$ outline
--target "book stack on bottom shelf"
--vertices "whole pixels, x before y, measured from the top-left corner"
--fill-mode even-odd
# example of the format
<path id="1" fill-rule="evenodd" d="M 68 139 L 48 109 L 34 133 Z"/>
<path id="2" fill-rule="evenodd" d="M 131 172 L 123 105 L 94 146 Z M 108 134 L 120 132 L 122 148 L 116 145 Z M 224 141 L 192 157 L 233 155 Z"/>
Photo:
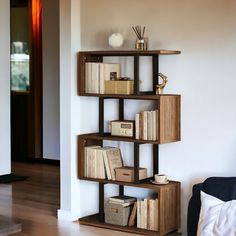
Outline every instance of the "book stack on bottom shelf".
<path id="1" fill-rule="evenodd" d="M 152 198 L 147 198 L 140 200 L 136 200 L 130 204 L 124 201 L 124 202 L 115 203 L 114 198 L 113 201 L 110 198 L 108 202 L 116 205 L 110 208 L 110 212 L 111 210 L 115 216 L 115 213 L 120 210 L 122 220 L 118 225 L 116 219 L 112 222 L 106 219 L 107 210 L 105 202 L 105 219 L 104 214 L 102 207 L 98 214 L 92 215 L 85 217 L 79 219 L 80 224 L 94 226 L 109 229 L 144 235 L 161 236 L 171 233 L 171 235 L 179 235 L 177 232 L 180 226 L 180 182 L 173 181 L 169 181 L 169 183 L 165 185 L 157 185 L 146 183 L 137 184 L 131 183 L 124 183 L 124 186 L 129 186 L 148 189 L 152 190 L 154 194 Z M 130 209 L 123 209 L 127 207 Z M 133 196 L 128 198 L 134 198 Z M 129 215 L 127 218 L 127 214 Z"/>
<path id="2" fill-rule="evenodd" d="M 150 199 L 146 198 L 143 200 L 138 200 L 137 203 L 137 228 L 140 228 L 150 230 L 158 231 L 158 208 L 159 210 L 158 203 L 158 198 Z"/>

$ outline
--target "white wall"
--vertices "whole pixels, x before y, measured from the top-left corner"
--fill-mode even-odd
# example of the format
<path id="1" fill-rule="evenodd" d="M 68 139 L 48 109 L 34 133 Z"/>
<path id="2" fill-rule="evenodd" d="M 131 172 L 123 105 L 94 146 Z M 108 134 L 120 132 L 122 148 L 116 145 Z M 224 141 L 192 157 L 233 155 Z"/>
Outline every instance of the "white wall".
<path id="1" fill-rule="evenodd" d="M 0 41 L 0 63 L 1 67 L 0 72 L 0 106 L 1 110 L 0 117 L 0 141 L 1 139 L 0 146 L 0 175 L 9 174 L 11 171 L 10 160 L 11 162 L 10 151 L 10 1 L 6 0 L 0 0 L 0 36 L 1 34 Z"/>
<path id="2" fill-rule="evenodd" d="M 80 99 L 77 95 L 77 53 L 80 49 L 80 0 L 60 0 L 60 134 L 60 162 L 61 169 L 60 173 L 61 181 L 61 204 L 58 213 L 58 218 L 61 220 L 76 220 L 81 215 L 80 208 L 80 197 L 81 195 L 79 182 L 77 178 L 77 136 L 79 133 L 80 121 Z"/>
<path id="3" fill-rule="evenodd" d="M 42 16 L 42 42 L 43 48 L 43 157 L 49 159 L 60 159 L 60 121 L 59 98 L 59 0 L 43 0 L 42 3 L 43 7 Z"/>
<path id="4" fill-rule="evenodd" d="M 174 49 L 183 51 L 181 55 L 160 57 L 160 70 L 170 78 L 164 93 L 178 93 L 182 95 L 182 120 L 181 124 L 182 142 L 160 145 L 160 172 L 168 175 L 170 179 L 181 181 L 182 185 L 181 194 L 182 208 L 182 231 L 186 231 L 186 222 L 187 206 L 193 184 L 203 180 L 209 176 L 235 176 L 236 170 L 235 166 L 236 156 L 236 82 L 235 78 L 236 56 L 236 45 L 235 41 L 236 35 L 235 20 L 236 2 L 232 0 L 225 1 L 219 0 L 201 0 L 197 1 L 177 0 L 168 1 L 158 0 L 149 0 L 145 1 L 137 0 L 81 0 L 81 48 L 85 50 L 110 49 L 107 43 L 108 36 L 113 32 L 121 32 L 125 38 L 124 49 L 134 49 L 135 36 L 130 27 L 139 24 L 146 26 L 146 36 L 149 37 L 150 49 Z M 81 103 L 80 126 L 80 132 L 96 131 L 97 127 L 97 98 L 80 98 Z M 85 215 L 97 210 L 97 184 L 81 181 L 81 193 L 86 197 L 81 197 L 80 206 L 80 214 Z"/>

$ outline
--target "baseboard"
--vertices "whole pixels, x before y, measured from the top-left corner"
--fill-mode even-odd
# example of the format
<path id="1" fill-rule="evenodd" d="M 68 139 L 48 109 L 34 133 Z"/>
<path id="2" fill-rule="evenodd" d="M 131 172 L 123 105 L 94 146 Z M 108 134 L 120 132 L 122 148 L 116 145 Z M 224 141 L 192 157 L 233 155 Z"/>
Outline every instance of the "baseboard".
<path id="1" fill-rule="evenodd" d="M 57 212 L 57 216 L 58 220 L 64 221 L 68 221 L 71 222 L 78 220 L 79 216 L 77 215 L 72 214 L 70 211 L 67 211 L 59 209 Z"/>

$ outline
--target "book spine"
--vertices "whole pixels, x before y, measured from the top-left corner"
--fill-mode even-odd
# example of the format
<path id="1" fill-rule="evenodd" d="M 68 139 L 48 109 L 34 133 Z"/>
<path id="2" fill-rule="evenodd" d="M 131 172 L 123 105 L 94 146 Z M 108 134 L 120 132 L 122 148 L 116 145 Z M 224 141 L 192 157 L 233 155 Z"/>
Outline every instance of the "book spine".
<path id="1" fill-rule="evenodd" d="M 87 151 L 87 147 L 84 147 L 84 177 L 88 177 L 88 169 L 87 171 L 88 165 L 88 160 Z"/>
<path id="2" fill-rule="evenodd" d="M 138 200 L 137 203 L 137 228 L 141 228 L 141 200 Z"/>
<path id="3" fill-rule="evenodd" d="M 152 124 L 151 111 L 147 111 L 147 140 L 152 140 Z"/>
<path id="4" fill-rule="evenodd" d="M 155 199 L 155 203 L 154 206 L 155 204 L 154 211 L 154 230 L 158 231 L 159 229 L 159 200 L 157 199 Z"/>
<path id="5" fill-rule="evenodd" d="M 146 140 L 147 140 L 148 136 L 147 138 L 147 111 L 143 111 L 143 139 Z"/>
<path id="6" fill-rule="evenodd" d="M 140 114 L 139 113 L 135 115 L 135 138 L 137 139 L 141 138 L 138 136 L 140 135 L 139 132 L 140 127 L 139 126 Z"/>
<path id="7" fill-rule="evenodd" d="M 104 94 L 104 65 L 103 63 L 99 63 L 99 90 L 100 94 Z"/>
<path id="8" fill-rule="evenodd" d="M 106 172 L 108 181 L 109 180 L 113 179 L 111 177 L 111 173 L 108 161 L 107 150 L 103 150 L 103 156 Z"/>

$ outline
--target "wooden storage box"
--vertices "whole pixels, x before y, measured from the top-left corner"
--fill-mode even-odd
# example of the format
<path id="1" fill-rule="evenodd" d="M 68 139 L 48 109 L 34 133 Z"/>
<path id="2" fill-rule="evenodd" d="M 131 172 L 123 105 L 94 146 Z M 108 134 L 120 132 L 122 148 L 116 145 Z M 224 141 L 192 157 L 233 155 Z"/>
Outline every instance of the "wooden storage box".
<path id="1" fill-rule="evenodd" d="M 132 80 L 125 81 L 121 80 L 108 80 L 106 81 L 105 82 L 105 89 L 104 93 L 107 94 L 127 94 L 127 95 L 135 93 L 134 92 L 134 81 Z"/>
<path id="2" fill-rule="evenodd" d="M 115 169 L 116 179 L 117 181 L 132 182 L 134 181 L 134 168 L 132 167 L 119 167 L 121 168 L 117 168 Z M 147 169 L 145 168 L 139 168 L 139 180 L 147 178 Z"/>
<path id="3" fill-rule="evenodd" d="M 113 203 L 107 202 L 109 203 L 106 203 L 104 211 L 105 211 L 105 221 L 106 223 L 118 225 L 123 226 L 127 226 L 130 213 L 130 206 L 125 206 L 127 207 L 122 206 L 122 204 Z"/>

